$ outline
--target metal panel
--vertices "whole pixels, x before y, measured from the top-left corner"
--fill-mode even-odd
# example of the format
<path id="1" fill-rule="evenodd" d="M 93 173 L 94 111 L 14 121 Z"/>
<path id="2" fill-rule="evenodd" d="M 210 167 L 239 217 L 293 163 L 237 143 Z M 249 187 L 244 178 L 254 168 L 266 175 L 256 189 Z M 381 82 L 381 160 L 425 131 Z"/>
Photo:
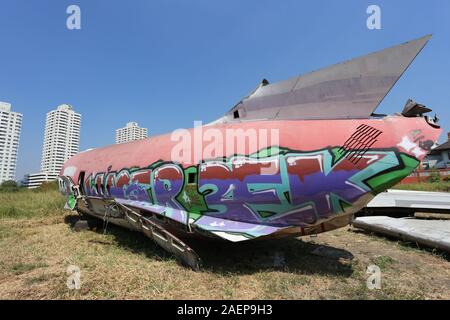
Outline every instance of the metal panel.
<path id="1" fill-rule="evenodd" d="M 406 218 L 398 219 L 382 216 L 378 216 L 374 217 L 361 217 L 354 220 L 353 226 L 366 230 L 383 234 L 424 245 L 428 247 L 435 248 L 450 252 L 450 221 L 436 221 L 413 219 Z"/>
<path id="2" fill-rule="evenodd" d="M 390 190 L 379 194 L 367 204 L 367 208 L 402 208 L 422 210 L 426 209 L 437 210 L 450 210 L 450 193 L 442 192 L 427 192 L 419 191 L 397 190 Z"/>
<path id="3" fill-rule="evenodd" d="M 354 118 L 368 118 L 428 41 L 431 36 L 426 36 L 421 38 L 325 68 L 302 76 L 271 84 L 259 86 L 254 92 L 244 99 L 228 112 L 222 120 L 224 122 L 261 119 L 331 119 Z M 235 119 L 235 111 L 239 111 L 239 118 Z"/>

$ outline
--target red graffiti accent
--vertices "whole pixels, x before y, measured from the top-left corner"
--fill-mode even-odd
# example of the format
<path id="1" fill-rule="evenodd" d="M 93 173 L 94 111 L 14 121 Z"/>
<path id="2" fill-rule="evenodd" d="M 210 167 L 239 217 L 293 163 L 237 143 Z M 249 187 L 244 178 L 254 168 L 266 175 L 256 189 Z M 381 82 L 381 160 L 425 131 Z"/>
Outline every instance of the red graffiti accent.
<path id="1" fill-rule="evenodd" d="M 342 170 L 349 171 L 358 168 L 358 169 L 363 166 L 366 165 L 368 160 L 363 158 L 355 164 L 346 158 L 344 158 L 340 160 L 339 161 L 334 167 L 333 170 L 338 171 Z"/>
<path id="2" fill-rule="evenodd" d="M 152 171 L 151 169 L 143 169 L 145 170 L 140 170 L 132 173 L 132 175 L 131 179 L 132 183 L 136 183 L 149 185 Z"/>
<path id="3" fill-rule="evenodd" d="M 183 171 L 179 166 L 172 164 L 166 164 L 159 168 L 154 171 L 153 191 L 155 195 L 155 199 L 156 203 L 169 207 L 176 208 L 182 208 L 175 198 L 179 194 L 183 187 L 184 179 Z"/>
<path id="4" fill-rule="evenodd" d="M 252 161 L 244 158 L 238 158 L 233 161 L 233 169 L 232 167 L 233 178 L 236 178 L 242 181 L 248 176 L 261 175 L 264 171 L 269 172 L 273 175 L 279 174 L 279 166 L 274 169 L 270 167 L 274 163 L 273 161 L 269 162 L 255 162 L 261 160 L 256 160 Z"/>
<path id="5" fill-rule="evenodd" d="M 171 166 L 163 166 L 159 168 L 157 168 L 154 172 L 155 178 L 155 182 L 159 180 L 169 180 L 174 181 L 183 179 L 183 176 L 178 167 L 174 167 L 174 165 L 169 165 Z"/>
<path id="6" fill-rule="evenodd" d="M 201 169 L 200 175 L 202 179 L 214 179 L 225 180 L 230 178 L 231 169 L 229 169 L 224 163 L 220 163 L 216 162 L 214 163 L 210 163 L 200 166 L 204 169 Z"/>
<path id="7" fill-rule="evenodd" d="M 121 171 L 118 175 L 116 179 L 116 187 L 118 188 L 122 188 L 125 186 L 129 185 L 129 184 L 131 180 L 129 175 L 127 171 Z"/>
<path id="8" fill-rule="evenodd" d="M 377 162 L 383 159 L 383 158 L 387 155 L 379 153 L 381 154 L 367 154 L 365 155 L 355 164 L 346 158 L 344 158 L 341 160 L 334 166 L 333 171 L 337 171 L 344 170 L 348 171 L 355 170 L 359 170 L 361 171 L 368 167 L 372 162 Z"/>
<path id="9" fill-rule="evenodd" d="M 288 157 L 286 158 L 287 166 L 287 173 L 298 176 L 303 183 L 305 177 L 315 173 L 319 173 L 323 171 L 322 162 L 322 156 L 317 154 L 317 157 L 312 158 L 302 158 Z"/>

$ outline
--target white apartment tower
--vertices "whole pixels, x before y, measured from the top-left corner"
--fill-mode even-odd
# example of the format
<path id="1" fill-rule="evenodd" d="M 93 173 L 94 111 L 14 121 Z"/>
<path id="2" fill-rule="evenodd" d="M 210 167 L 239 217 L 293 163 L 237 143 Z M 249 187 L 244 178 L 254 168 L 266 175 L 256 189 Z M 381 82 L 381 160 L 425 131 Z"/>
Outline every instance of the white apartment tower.
<path id="1" fill-rule="evenodd" d="M 117 145 L 118 144 L 147 138 L 148 134 L 148 132 L 147 128 L 140 128 L 136 122 L 128 122 L 125 127 L 116 130 L 116 135 L 115 140 Z"/>
<path id="2" fill-rule="evenodd" d="M 22 122 L 23 115 L 19 113 L 11 111 L 11 104 L 3 102 L 0 102 L 0 184 L 5 181 L 10 180 L 15 180 L 16 167 Z"/>
<path id="3" fill-rule="evenodd" d="M 66 104 L 62 104 L 55 110 L 48 112 L 46 118 L 41 168 L 41 173 L 45 173 L 56 178 L 66 160 L 78 153 L 79 149 L 81 119 L 81 115 L 75 112 L 71 106 Z"/>

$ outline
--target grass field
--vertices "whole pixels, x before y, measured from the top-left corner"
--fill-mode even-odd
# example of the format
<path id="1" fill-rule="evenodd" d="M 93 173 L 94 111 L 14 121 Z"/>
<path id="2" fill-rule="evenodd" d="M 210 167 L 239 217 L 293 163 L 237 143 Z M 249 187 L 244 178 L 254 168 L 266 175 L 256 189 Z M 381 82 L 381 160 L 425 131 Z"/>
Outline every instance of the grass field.
<path id="1" fill-rule="evenodd" d="M 410 184 L 397 184 L 397 185 L 393 187 L 393 189 L 408 190 L 424 191 L 443 192 L 450 192 L 450 181 L 440 181 L 442 182 L 429 183 L 429 182 Z"/>
<path id="2" fill-rule="evenodd" d="M 377 237 L 350 228 L 345 228 L 311 237 L 266 242 L 259 241 L 236 244 L 221 242 L 194 241 L 190 243 L 204 260 L 204 268 L 198 273 L 181 266 L 168 254 L 143 235 L 109 225 L 104 235 L 103 230 L 74 232 L 70 226 L 77 217 L 75 213 L 62 211 L 63 200 L 56 191 L 40 192 L 22 191 L 18 193 L 0 194 L 0 299 L 233 299 L 414 299 L 450 299 L 450 261 L 440 253 L 418 249 L 414 246 Z M 382 270 L 382 289 L 369 291 L 366 286 L 366 267 L 376 263 Z M 66 272 L 68 265 L 77 265 L 81 270 L 81 290 L 69 290 L 66 285 L 67 277 Z M 332 253 L 324 256 L 313 254 L 318 248 Z"/>

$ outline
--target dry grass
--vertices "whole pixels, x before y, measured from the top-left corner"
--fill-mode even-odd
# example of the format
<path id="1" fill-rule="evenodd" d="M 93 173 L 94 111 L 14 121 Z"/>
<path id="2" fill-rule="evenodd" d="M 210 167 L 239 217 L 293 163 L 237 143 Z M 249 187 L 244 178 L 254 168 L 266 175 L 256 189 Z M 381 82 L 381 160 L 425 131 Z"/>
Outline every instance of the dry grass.
<path id="1" fill-rule="evenodd" d="M 181 266 L 170 256 L 143 235 L 112 226 L 108 227 L 106 234 L 101 231 L 74 232 L 69 224 L 77 217 L 73 212 L 62 213 L 59 209 L 47 212 L 49 206 L 60 201 L 57 196 L 50 193 L 44 198 L 37 197 L 40 208 L 20 207 L 19 202 L 10 197 L 11 204 L 0 203 L 0 208 L 16 207 L 18 212 L 32 211 L 36 213 L 36 218 L 21 214 L 19 218 L 2 215 L 0 219 L 0 298 L 5 299 L 263 299 L 405 299 L 450 299 L 450 265 L 448 259 L 441 255 L 363 233 L 342 229 L 320 235 L 315 238 L 295 239 L 266 242 L 259 241 L 236 244 L 221 242 L 194 241 L 190 243 L 203 258 L 205 267 L 198 273 Z M 382 290 L 369 290 L 366 286 L 366 267 L 374 262 L 382 269 Z M 81 270 L 81 290 L 69 290 L 66 286 L 66 270 L 69 265 L 78 265 Z M 337 254 L 333 258 L 314 255 L 312 251 L 320 246 L 328 247 Z M 281 267 L 274 267 L 274 256 L 284 257 L 285 265 Z"/>
<path id="2" fill-rule="evenodd" d="M 64 199 L 62 198 L 57 190 L 50 190 L 46 192 L 42 192 L 39 190 L 20 190 L 22 191 L 12 193 L 4 192 L 0 192 L 0 219 L 9 217 L 12 218 L 34 218 L 43 217 L 54 214 L 61 214 L 64 206 Z"/>

